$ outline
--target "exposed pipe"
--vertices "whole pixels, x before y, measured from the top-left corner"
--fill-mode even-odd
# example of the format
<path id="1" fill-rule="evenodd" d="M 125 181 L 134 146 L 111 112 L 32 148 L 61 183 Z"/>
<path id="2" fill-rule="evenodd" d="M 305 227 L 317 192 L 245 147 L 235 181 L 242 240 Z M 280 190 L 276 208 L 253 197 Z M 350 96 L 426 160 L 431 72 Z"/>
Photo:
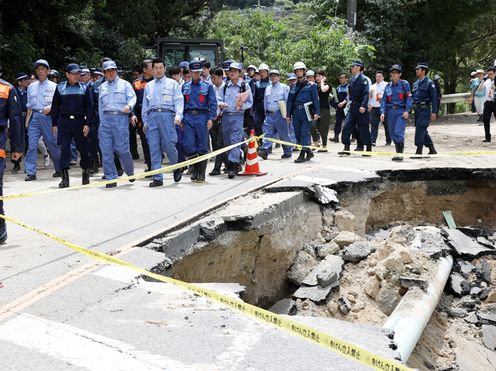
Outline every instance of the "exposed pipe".
<path id="1" fill-rule="evenodd" d="M 397 349 L 401 357 L 401 362 L 406 363 L 417 343 L 421 335 L 440 299 L 447 281 L 451 272 L 453 264 L 453 259 L 451 256 L 443 257 L 438 260 L 438 269 L 436 274 L 429 283 L 426 291 L 420 290 L 409 290 L 403 297 L 393 312 L 382 327 L 395 331 L 394 332 L 394 340 L 397 345 Z"/>

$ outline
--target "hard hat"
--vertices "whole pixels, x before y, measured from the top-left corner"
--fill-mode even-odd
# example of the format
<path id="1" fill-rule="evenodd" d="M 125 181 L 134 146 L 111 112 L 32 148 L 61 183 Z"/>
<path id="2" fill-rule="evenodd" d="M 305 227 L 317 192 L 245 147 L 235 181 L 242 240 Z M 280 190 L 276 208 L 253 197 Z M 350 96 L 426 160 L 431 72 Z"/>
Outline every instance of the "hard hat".
<path id="1" fill-rule="evenodd" d="M 116 69 L 117 71 L 117 66 L 115 62 L 116 61 L 110 60 L 104 62 L 102 67 L 103 71 L 105 71 L 111 69 Z"/>
<path id="2" fill-rule="evenodd" d="M 202 62 L 197 60 L 193 60 L 189 62 L 189 68 L 191 72 L 201 72 L 202 70 Z"/>
<path id="3" fill-rule="evenodd" d="M 41 59 L 37 60 L 34 64 L 34 68 L 36 69 L 39 65 L 45 66 L 48 69 L 50 69 L 49 65 L 47 61 L 43 59 Z"/>
<path id="4" fill-rule="evenodd" d="M 315 76 L 315 72 L 312 70 L 308 70 L 306 74 L 307 78 L 309 76 Z"/>
<path id="5" fill-rule="evenodd" d="M 231 69 L 235 69 L 241 71 L 243 69 L 243 65 L 240 63 L 234 62 L 230 64 L 229 69 L 229 70 Z"/>
<path id="6" fill-rule="evenodd" d="M 399 64 L 393 64 L 389 70 L 389 72 L 396 71 L 402 73 L 402 66 Z"/>
<path id="7" fill-rule="evenodd" d="M 264 63 L 260 64 L 260 65 L 258 69 L 259 71 L 262 70 L 266 70 L 268 73 L 269 69 L 269 66 L 267 64 Z"/>
<path id="8" fill-rule="evenodd" d="M 269 75 L 279 75 L 280 77 L 280 73 L 279 70 L 275 69 L 271 69 L 273 70 L 270 70 Z"/>
<path id="9" fill-rule="evenodd" d="M 297 71 L 295 70 L 301 69 L 306 70 L 306 65 L 302 62 L 296 62 L 293 66 L 293 71 Z"/>

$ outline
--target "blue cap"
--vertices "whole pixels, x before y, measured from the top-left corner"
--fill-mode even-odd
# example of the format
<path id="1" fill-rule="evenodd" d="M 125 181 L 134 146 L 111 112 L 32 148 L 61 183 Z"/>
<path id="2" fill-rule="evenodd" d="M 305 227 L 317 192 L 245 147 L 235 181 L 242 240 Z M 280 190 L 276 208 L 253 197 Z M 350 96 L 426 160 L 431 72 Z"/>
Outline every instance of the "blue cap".
<path id="1" fill-rule="evenodd" d="M 65 68 L 65 72 L 73 74 L 73 73 L 77 73 L 81 72 L 80 66 L 74 63 L 69 63 Z"/>
<path id="2" fill-rule="evenodd" d="M 357 59 L 358 60 L 352 60 L 351 66 L 358 66 L 362 68 L 364 67 L 364 65 L 362 61 Z"/>
<path id="3" fill-rule="evenodd" d="M 399 64 L 393 64 L 389 70 L 389 72 L 395 71 L 394 70 L 399 72 L 402 73 L 402 66 Z"/>
<path id="4" fill-rule="evenodd" d="M 29 79 L 29 75 L 28 77 L 27 73 L 23 72 L 17 72 L 16 74 L 16 78 L 15 80 L 17 81 L 27 79 Z"/>
<path id="5" fill-rule="evenodd" d="M 222 69 L 225 70 L 229 70 L 230 67 L 232 63 L 236 62 L 235 61 L 231 59 L 229 59 L 225 61 L 222 64 Z"/>
<path id="6" fill-rule="evenodd" d="M 189 68 L 190 62 L 186 61 L 182 61 L 179 63 L 179 67 L 182 68 Z"/>
<path id="7" fill-rule="evenodd" d="M 191 72 L 201 72 L 202 70 L 203 63 L 201 61 L 197 60 L 193 60 L 189 62 L 189 68 Z"/>
<path id="8" fill-rule="evenodd" d="M 41 65 L 47 67 L 45 68 L 50 69 L 49 65 L 47 61 L 43 59 L 41 59 L 37 60 L 34 64 L 34 67 L 35 69 L 39 66 Z"/>
<path id="9" fill-rule="evenodd" d="M 242 63 L 232 62 L 229 66 L 229 70 L 232 69 L 236 69 L 240 71 L 242 70 L 244 66 L 243 65 Z"/>
<path id="10" fill-rule="evenodd" d="M 417 66 L 414 68 L 417 69 L 422 68 L 428 70 L 428 68 L 429 68 L 427 63 L 422 62 L 418 62 Z"/>
<path id="11" fill-rule="evenodd" d="M 104 62 L 102 67 L 103 71 L 105 71 L 111 69 L 116 69 L 117 71 L 117 66 L 115 62 L 116 61 L 111 60 L 110 61 L 106 61 Z"/>
<path id="12" fill-rule="evenodd" d="M 290 80 L 296 80 L 297 78 L 297 77 L 294 73 L 290 73 L 287 75 L 287 79 Z"/>

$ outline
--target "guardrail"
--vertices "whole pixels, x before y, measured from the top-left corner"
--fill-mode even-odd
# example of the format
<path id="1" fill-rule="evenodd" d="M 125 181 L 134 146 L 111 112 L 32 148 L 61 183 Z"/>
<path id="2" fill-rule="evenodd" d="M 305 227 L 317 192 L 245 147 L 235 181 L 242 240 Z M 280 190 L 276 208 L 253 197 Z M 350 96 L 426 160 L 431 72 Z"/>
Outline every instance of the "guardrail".
<path id="1" fill-rule="evenodd" d="M 441 99 L 441 105 L 443 105 L 443 114 L 447 116 L 449 112 L 448 111 L 448 104 L 458 103 L 461 102 L 467 102 L 467 103 L 471 102 L 471 94 L 472 93 L 468 92 L 467 93 L 463 93 L 449 94 L 443 95 Z"/>

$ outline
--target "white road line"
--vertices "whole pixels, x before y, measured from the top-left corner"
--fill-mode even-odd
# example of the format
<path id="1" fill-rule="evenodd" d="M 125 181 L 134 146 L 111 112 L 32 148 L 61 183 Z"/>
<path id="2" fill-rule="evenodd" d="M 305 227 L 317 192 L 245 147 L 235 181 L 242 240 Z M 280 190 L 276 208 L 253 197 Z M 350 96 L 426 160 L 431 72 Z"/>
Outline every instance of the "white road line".
<path id="1" fill-rule="evenodd" d="M 197 370 L 201 369 L 186 365 L 178 361 L 166 357 L 135 349 L 132 345 L 92 333 L 75 327 L 45 319 L 28 314 L 23 313 L 0 326 L 0 339 L 10 342 L 29 349 L 34 350 L 69 363 L 92 371 L 125 370 L 148 370 L 152 371 L 167 370 Z"/>

